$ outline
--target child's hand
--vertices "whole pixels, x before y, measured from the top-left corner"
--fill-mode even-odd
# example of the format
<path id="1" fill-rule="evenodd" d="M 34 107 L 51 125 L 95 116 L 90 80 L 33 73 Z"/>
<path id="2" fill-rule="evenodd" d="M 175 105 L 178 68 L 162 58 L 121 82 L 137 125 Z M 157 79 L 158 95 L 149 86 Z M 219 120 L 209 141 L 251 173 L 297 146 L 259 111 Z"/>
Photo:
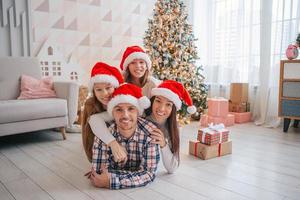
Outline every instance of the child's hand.
<path id="1" fill-rule="evenodd" d="M 126 149 L 119 144 L 115 139 L 114 141 L 113 141 L 108 144 L 111 148 L 113 155 L 114 161 L 117 162 L 126 163 L 127 159 L 127 153 Z"/>

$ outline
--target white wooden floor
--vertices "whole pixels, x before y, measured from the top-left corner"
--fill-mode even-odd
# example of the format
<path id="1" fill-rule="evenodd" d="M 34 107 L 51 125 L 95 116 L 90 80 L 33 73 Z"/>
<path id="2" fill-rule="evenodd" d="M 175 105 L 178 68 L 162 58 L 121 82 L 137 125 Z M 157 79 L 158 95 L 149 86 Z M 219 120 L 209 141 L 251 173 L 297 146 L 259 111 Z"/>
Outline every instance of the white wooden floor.
<path id="1" fill-rule="evenodd" d="M 59 133 L 52 131 L 43 131 L 34 133 L 17 135 L 0 138 L 0 199 L 58 199 L 74 200 L 81 199 L 144 199 L 183 199 L 187 200 L 198 199 L 261 199 L 265 200 L 290 199 L 300 199 L 300 128 L 296 129 L 291 127 L 288 133 L 282 133 L 281 128 L 275 129 L 270 129 L 256 126 L 251 123 L 233 126 L 229 128 L 231 132 L 231 138 L 233 142 L 233 154 L 231 155 L 204 161 L 188 155 L 188 140 L 196 138 L 198 123 L 195 122 L 183 128 L 181 151 L 181 166 L 175 174 L 168 175 L 160 164 L 158 175 L 154 182 L 146 187 L 142 188 L 115 191 L 94 188 L 83 175 L 90 167 L 83 152 L 80 134 L 68 134 L 67 140 L 63 141 Z"/>

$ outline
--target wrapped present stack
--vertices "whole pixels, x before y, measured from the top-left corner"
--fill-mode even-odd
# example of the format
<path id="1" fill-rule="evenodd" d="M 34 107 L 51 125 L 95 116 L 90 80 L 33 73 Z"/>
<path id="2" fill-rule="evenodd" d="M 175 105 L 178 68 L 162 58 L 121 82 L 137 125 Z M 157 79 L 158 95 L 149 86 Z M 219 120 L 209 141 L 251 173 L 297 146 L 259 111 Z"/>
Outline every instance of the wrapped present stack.
<path id="1" fill-rule="evenodd" d="M 210 124 L 212 123 L 215 124 L 219 124 L 221 123 L 225 125 L 226 127 L 234 125 L 234 121 L 235 121 L 234 117 L 236 117 L 234 115 L 229 113 L 228 108 L 228 100 L 223 98 L 211 98 L 209 99 L 208 100 L 208 114 L 205 114 L 201 115 L 200 121 L 200 125 L 206 127 Z"/>
<path id="2" fill-rule="evenodd" d="M 232 152 L 232 141 L 229 141 L 229 131 L 225 128 L 224 124 L 219 124 L 214 126 L 212 125 L 206 128 L 199 129 L 198 132 L 197 140 L 193 141 L 189 141 L 189 153 L 204 160 L 229 154 L 233 153 Z"/>
<path id="3" fill-rule="evenodd" d="M 235 116 L 235 123 L 245 123 L 251 121 L 250 105 L 248 101 L 248 83 L 231 83 L 230 90 L 229 110 L 231 114 Z"/>

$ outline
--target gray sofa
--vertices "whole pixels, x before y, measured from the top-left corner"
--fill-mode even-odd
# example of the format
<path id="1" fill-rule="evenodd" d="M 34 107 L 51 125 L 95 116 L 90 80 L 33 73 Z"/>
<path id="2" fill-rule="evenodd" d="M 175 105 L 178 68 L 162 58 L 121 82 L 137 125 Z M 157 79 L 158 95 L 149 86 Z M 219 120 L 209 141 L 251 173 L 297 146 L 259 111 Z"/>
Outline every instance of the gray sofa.
<path id="1" fill-rule="evenodd" d="M 48 98 L 24 100 L 16 100 L 20 93 L 20 78 L 22 74 L 25 74 L 40 79 L 41 77 L 41 69 L 37 58 L 27 57 L 0 57 L 0 136 L 15 134 L 34 131 L 53 128 L 60 128 L 64 140 L 66 138 L 65 131 L 65 127 L 72 125 L 76 118 L 77 114 L 78 93 L 79 89 L 78 85 L 76 83 L 68 82 L 54 82 L 54 87 L 58 98 Z"/>

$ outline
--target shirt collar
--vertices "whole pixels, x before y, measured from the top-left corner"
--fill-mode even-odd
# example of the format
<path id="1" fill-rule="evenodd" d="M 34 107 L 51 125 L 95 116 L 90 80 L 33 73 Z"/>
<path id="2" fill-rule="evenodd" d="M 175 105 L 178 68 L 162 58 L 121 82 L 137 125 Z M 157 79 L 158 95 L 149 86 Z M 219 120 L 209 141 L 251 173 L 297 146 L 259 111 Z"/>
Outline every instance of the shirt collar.
<path id="1" fill-rule="evenodd" d="M 134 141 L 138 142 L 139 140 L 139 136 L 141 131 L 138 125 L 137 126 L 133 134 L 130 138 L 126 138 L 120 134 L 120 133 L 115 123 L 115 129 L 114 134 L 116 138 L 116 139 L 118 142 L 123 141 Z"/>

